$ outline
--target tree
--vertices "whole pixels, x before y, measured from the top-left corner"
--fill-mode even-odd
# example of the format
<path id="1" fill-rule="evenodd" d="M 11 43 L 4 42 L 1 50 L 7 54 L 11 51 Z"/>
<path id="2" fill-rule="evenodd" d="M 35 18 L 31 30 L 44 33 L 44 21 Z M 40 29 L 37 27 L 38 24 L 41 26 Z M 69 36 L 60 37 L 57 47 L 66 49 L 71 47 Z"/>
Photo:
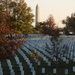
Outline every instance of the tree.
<path id="1" fill-rule="evenodd" d="M 62 55 L 69 53 L 68 52 L 68 46 L 66 44 L 62 46 L 61 45 L 62 41 L 63 40 L 59 39 L 59 28 L 57 27 L 52 15 L 51 14 L 45 23 L 43 27 L 43 32 L 42 30 L 43 34 L 46 34 L 53 37 L 50 37 L 51 44 L 50 42 L 51 48 L 46 42 L 46 48 L 50 50 L 50 56 L 52 56 L 54 64 L 54 66 L 58 69 L 60 62 L 61 61 L 63 61 L 61 59 Z M 60 55 L 60 56 L 59 57 L 59 55 Z M 59 64 L 58 65 L 58 63 L 59 63 Z"/>
<path id="2" fill-rule="evenodd" d="M 39 32 L 39 35 L 42 31 L 43 27 L 45 24 L 45 22 L 39 22 L 38 25 L 33 29 L 35 30 L 34 33 L 38 34 Z"/>
<path id="3" fill-rule="evenodd" d="M 3 6 L 1 4 L 0 6 L 0 15 L 1 15 L 3 10 Z"/>
<path id="4" fill-rule="evenodd" d="M 75 13 L 73 14 L 72 12 L 71 17 L 67 16 L 68 17 L 64 20 L 62 20 L 62 23 L 66 25 L 65 29 L 66 27 L 69 33 L 71 31 L 75 32 Z"/>
<path id="5" fill-rule="evenodd" d="M 53 36 L 53 38 L 57 38 L 59 35 L 59 30 L 55 23 L 54 19 L 52 15 L 50 15 L 46 22 L 44 22 L 43 30 L 42 33 L 47 34 Z"/>
<path id="6" fill-rule="evenodd" d="M 2 19 L 0 24 L 0 60 L 4 60 L 4 59 L 7 59 L 10 58 L 13 55 L 13 53 L 15 53 L 18 50 L 18 48 L 20 48 L 20 47 L 23 44 L 24 40 L 22 39 L 22 40 L 18 40 L 22 38 L 19 38 L 19 36 L 14 35 L 16 31 L 17 31 L 11 28 L 9 26 L 12 26 L 14 24 L 11 21 L 7 11 L 6 12 L 3 12 L 1 19 Z M 14 36 L 13 36 L 14 35 Z"/>
<path id="7" fill-rule="evenodd" d="M 62 41 L 58 39 L 59 35 L 59 29 L 56 25 L 56 24 L 52 15 L 50 15 L 46 22 L 42 25 L 44 25 L 43 28 L 43 32 L 42 30 L 43 33 L 48 35 L 53 37 L 51 38 L 50 38 L 52 45 L 52 50 L 51 48 L 52 52 L 52 56 L 56 58 L 56 62 L 58 59 L 58 55 L 59 55 L 61 51 L 59 47 L 61 46 L 59 46 L 61 42 Z M 46 43 L 47 48 L 49 48 L 49 47 Z M 63 52 L 64 52 L 64 51 L 63 50 Z"/>
<path id="8" fill-rule="evenodd" d="M 12 29 L 14 29 L 21 33 L 30 33 L 32 28 L 33 28 L 32 23 L 34 21 L 33 18 L 34 16 L 30 7 L 27 6 L 26 2 L 23 2 L 23 0 L 18 1 L 20 0 L 12 0 L 14 1 L 10 0 L 11 1 L 7 0 L 2 2 L 4 9 L 5 10 L 7 10 L 10 15 L 10 19 L 14 22 L 13 23 Z"/>
<path id="9" fill-rule="evenodd" d="M 32 27 L 33 17 L 34 17 L 32 13 L 31 14 L 32 11 L 30 7 L 29 6 L 28 8 L 26 3 L 17 3 L 16 7 L 13 12 L 14 13 L 15 13 L 13 17 L 10 18 L 13 19 L 14 19 L 14 24 L 13 28 L 19 30 L 17 31 L 21 31 L 23 33 L 27 33 L 27 34 L 31 32 Z"/>

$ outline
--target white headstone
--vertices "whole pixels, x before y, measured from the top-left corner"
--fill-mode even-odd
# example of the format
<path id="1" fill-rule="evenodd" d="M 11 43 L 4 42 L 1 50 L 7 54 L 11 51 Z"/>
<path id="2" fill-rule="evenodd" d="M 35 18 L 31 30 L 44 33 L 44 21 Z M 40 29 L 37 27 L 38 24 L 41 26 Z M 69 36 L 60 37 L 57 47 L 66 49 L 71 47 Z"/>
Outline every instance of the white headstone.
<path id="1" fill-rule="evenodd" d="M 19 63 L 20 66 L 22 66 L 22 63 Z"/>
<path id="2" fill-rule="evenodd" d="M 35 71 L 31 72 L 34 74 L 31 75 L 35 75 Z"/>
<path id="3" fill-rule="evenodd" d="M 22 69 L 21 75 L 24 75 L 24 71 Z"/>
<path id="4" fill-rule="evenodd" d="M 2 67 L 1 66 L 1 61 L 0 63 L 0 75 L 3 75 Z"/>
<path id="5" fill-rule="evenodd" d="M 56 74 L 56 69 L 53 69 L 53 74 Z"/>
<path id="6" fill-rule="evenodd" d="M 62 56 L 59 54 L 58 57 L 59 58 Z"/>
<path id="7" fill-rule="evenodd" d="M 64 54 L 65 58 L 67 55 L 68 54 Z"/>
<path id="8" fill-rule="evenodd" d="M 70 56 L 70 60 L 74 59 L 72 58 L 74 57 Z"/>
<path id="9" fill-rule="evenodd" d="M 46 63 L 48 63 L 48 59 L 46 59 Z"/>
<path id="10" fill-rule="evenodd" d="M 34 70 L 34 67 L 31 67 L 31 72 L 35 71 Z"/>
<path id="11" fill-rule="evenodd" d="M 61 57 L 61 60 L 63 60 L 63 57 Z"/>
<path id="12" fill-rule="evenodd" d="M 66 60 L 66 64 L 69 64 L 69 60 L 67 58 Z"/>
<path id="13" fill-rule="evenodd" d="M 69 58 L 69 54 L 67 54 L 67 58 Z"/>
<path id="14" fill-rule="evenodd" d="M 71 52 L 70 54 L 70 58 L 72 61 L 73 57 L 73 52 Z"/>
<path id="15" fill-rule="evenodd" d="M 63 57 L 63 54 L 60 56 Z"/>
<path id="16" fill-rule="evenodd" d="M 74 52 L 74 56 L 75 58 L 75 54 Z"/>
<path id="17" fill-rule="evenodd" d="M 73 66 L 73 72 L 75 72 L 75 66 Z"/>
<path id="18" fill-rule="evenodd" d="M 42 68 L 42 73 L 45 73 L 45 68 Z"/>
<path id="19" fill-rule="evenodd" d="M 69 75 L 68 74 L 68 69 L 65 69 L 65 74 Z"/>
<path id="20" fill-rule="evenodd" d="M 63 61 L 66 61 L 66 57 L 63 57 Z"/>
<path id="21" fill-rule="evenodd" d="M 48 62 L 48 66 L 51 66 L 51 62 Z"/>
<path id="22" fill-rule="evenodd" d="M 45 62 L 46 58 L 46 57 L 43 58 Z"/>
<path id="23" fill-rule="evenodd" d="M 53 61 L 56 61 L 56 57 L 55 58 L 54 56 Z"/>
<path id="24" fill-rule="evenodd" d="M 30 64 L 30 68 L 32 68 L 32 64 Z"/>
<path id="25" fill-rule="evenodd" d="M 41 64 L 39 60 L 38 63 L 39 66 Z"/>
<path id="26" fill-rule="evenodd" d="M 11 75 L 15 75 L 14 71 L 12 69 L 11 74 Z"/>
<path id="27" fill-rule="evenodd" d="M 74 63 L 75 62 L 75 58 L 73 58 Z"/>

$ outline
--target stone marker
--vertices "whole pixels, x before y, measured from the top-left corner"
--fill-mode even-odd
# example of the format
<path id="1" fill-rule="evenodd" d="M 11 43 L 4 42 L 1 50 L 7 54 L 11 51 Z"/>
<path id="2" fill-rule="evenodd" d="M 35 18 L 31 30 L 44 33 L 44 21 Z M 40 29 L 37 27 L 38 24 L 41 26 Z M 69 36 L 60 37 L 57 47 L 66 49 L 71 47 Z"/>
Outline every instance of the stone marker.
<path id="1" fill-rule="evenodd" d="M 42 73 L 45 73 L 45 68 L 42 68 Z"/>
<path id="2" fill-rule="evenodd" d="M 56 74 L 56 68 L 53 69 L 53 74 Z"/>
<path id="3" fill-rule="evenodd" d="M 38 66 L 41 64 L 39 60 L 38 62 Z"/>
<path id="4" fill-rule="evenodd" d="M 65 69 L 65 75 L 68 75 L 68 69 Z"/>
<path id="5" fill-rule="evenodd" d="M 63 57 L 63 61 L 66 61 L 66 57 Z"/>
<path id="6" fill-rule="evenodd" d="M 75 66 L 73 66 L 73 72 L 75 72 Z"/>
<path id="7" fill-rule="evenodd" d="M 75 58 L 73 58 L 74 63 L 75 62 Z"/>
<path id="8" fill-rule="evenodd" d="M 69 64 L 69 60 L 67 58 L 66 60 L 66 64 Z"/>
<path id="9" fill-rule="evenodd" d="M 48 66 L 51 66 L 51 62 L 48 62 Z"/>

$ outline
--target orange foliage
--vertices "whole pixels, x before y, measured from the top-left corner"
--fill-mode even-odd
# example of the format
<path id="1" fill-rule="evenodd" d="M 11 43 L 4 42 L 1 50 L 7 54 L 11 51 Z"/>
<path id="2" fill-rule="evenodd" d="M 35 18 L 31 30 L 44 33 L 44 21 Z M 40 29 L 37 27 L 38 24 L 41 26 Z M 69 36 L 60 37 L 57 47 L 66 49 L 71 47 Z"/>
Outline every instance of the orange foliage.
<path id="1" fill-rule="evenodd" d="M 2 18 L 0 25 L 0 60 L 7 59 L 11 57 L 16 50 L 18 50 L 18 48 L 20 48 L 24 41 L 25 40 L 19 40 L 23 37 L 18 38 L 20 37 L 15 35 L 14 37 L 13 34 L 15 34 L 16 31 L 12 29 L 12 27 L 13 23 L 11 21 L 9 15 L 8 17 L 8 12 L 7 11 L 5 12 L 1 15 L 1 20 Z"/>
<path id="2" fill-rule="evenodd" d="M 43 27 L 43 31 L 42 32 L 43 34 L 47 34 L 51 36 L 55 39 L 57 39 L 59 36 L 59 29 L 56 25 L 56 24 L 52 15 L 51 14 L 45 23 L 45 25 Z"/>

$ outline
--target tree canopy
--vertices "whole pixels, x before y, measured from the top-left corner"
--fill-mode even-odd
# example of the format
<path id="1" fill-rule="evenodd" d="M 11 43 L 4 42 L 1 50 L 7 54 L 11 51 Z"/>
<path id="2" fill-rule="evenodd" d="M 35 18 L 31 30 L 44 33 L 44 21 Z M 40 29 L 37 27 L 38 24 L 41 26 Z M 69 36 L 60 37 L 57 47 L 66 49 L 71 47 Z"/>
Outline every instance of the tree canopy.
<path id="1" fill-rule="evenodd" d="M 10 56 L 12 56 L 13 55 L 13 52 L 17 51 L 18 48 L 20 48 L 20 47 L 23 44 L 24 41 L 23 40 L 18 40 L 22 38 L 19 38 L 19 36 L 14 35 L 16 31 L 17 31 L 11 28 L 9 26 L 12 26 L 14 24 L 11 21 L 7 11 L 6 12 L 3 12 L 2 16 L 1 17 L 2 20 L 1 20 L 1 23 L 0 23 L 0 60 L 7 59 L 10 58 Z M 14 35 L 14 36 L 13 35 Z"/>
<path id="2" fill-rule="evenodd" d="M 42 33 L 50 35 L 54 37 L 55 38 L 59 36 L 59 31 L 58 27 L 57 27 L 53 17 L 51 14 L 48 19 L 47 19 L 45 23 L 44 21 L 44 27 L 43 25 Z"/>
<path id="3" fill-rule="evenodd" d="M 75 32 L 75 13 L 72 13 L 70 18 L 68 15 L 65 20 L 61 20 L 63 21 L 61 22 L 67 26 L 65 28 L 68 30 L 66 32 L 72 31 Z"/>
<path id="4" fill-rule="evenodd" d="M 30 33 L 32 28 L 33 28 L 32 23 L 34 21 L 33 18 L 34 16 L 30 7 L 27 6 L 26 2 L 25 2 L 22 0 L 3 0 L 1 3 L 1 4 L 0 8 L 4 10 L 0 10 L 0 11 L 4 11 L 7 10 L 11 20 L 13 23 L 12 29 L 14 29 L 18 31 L 20 33 Z"/>

